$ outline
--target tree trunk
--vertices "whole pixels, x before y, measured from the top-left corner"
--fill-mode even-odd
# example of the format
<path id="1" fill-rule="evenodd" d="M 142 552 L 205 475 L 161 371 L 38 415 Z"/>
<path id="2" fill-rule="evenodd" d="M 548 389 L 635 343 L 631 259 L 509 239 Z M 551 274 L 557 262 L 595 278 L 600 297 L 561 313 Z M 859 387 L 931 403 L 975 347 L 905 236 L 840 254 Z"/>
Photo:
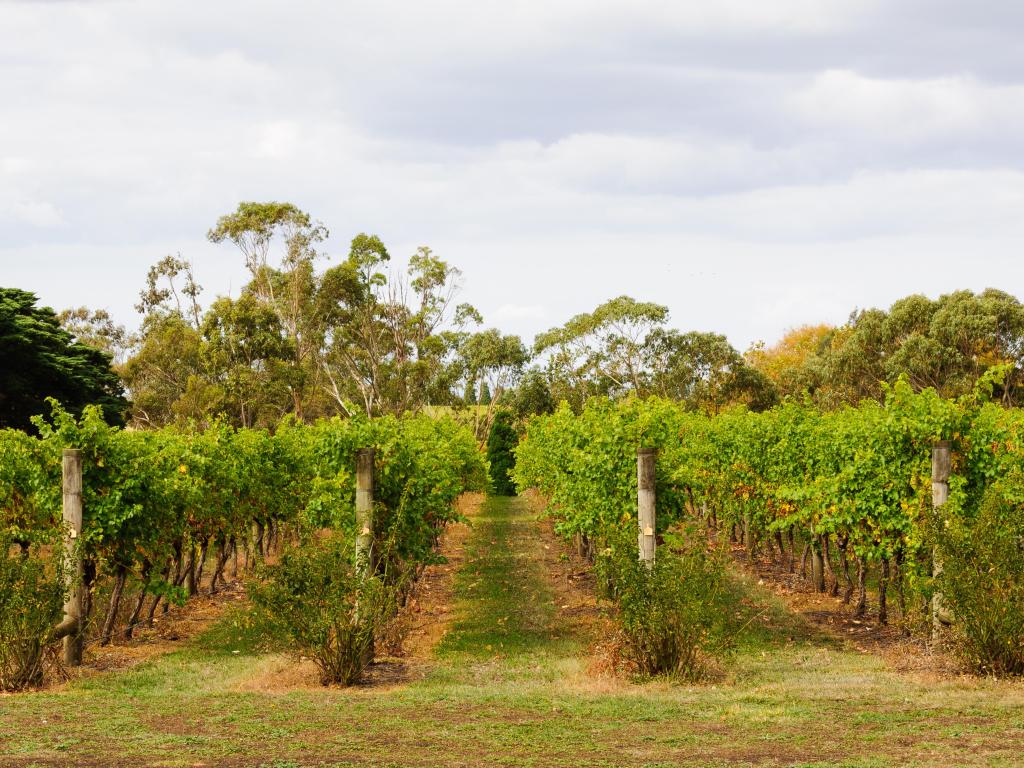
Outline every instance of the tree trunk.
<path id="1" fill-rule="evenodd" d="M 898 603 L 900 612 L 900 617 L 903 623 L 903 634 L 909 636 L 910 632 L 906 622 L 907 616 L 906 596 L 904 586 L 904 565 L 905 559 L 902 551 L 896 553 L 895 561 L 894 576 L 896 586 Z"/>
<path id="2" fill-rule="evenodd" d="M 154 627 L 154 618 L 156 610 L 161 601 L 161 595 L 155 595 L 147 613 L 145 624 L 148 627 Z M 165 614 L 167 606 L 165 602 Z"/>
<path id="3" fill-rule="evenodd" d="M 126 566 L 121 565 L 117 567 L 114 583 L 109 602 L 107 614 L 105 618 L 101 633 L 100 645 L 105 646 L 109 644 L 111 640 L 114 626 L 118 612 L 128 570 Z"/>
<path id="4" fill-rule="evenodd" d="M 777 529 L 774 533 L 775 542 L 778 548 L 779 554 L 778 562 L 781 564 L 785 561 L 785 552 L 782 534 L 780 530 Z"/>
<path id="5" fill-rule="evenodd" d="M 837 597 L 839 592 L 839 579 L 832 565 L 830 546 L 830 535 L 826 534 L 823 538 L 823 549 L 825 568 L 831 578 L 831 586 L 829 590 L 830 596 Z"/>
<path id="6" fill-rule="evenodd" d="M 132 639 L 134 629 L 138 622 L 146 596 L 151 574 L 152 567 L 150 563 L 144 561 L 141 574 L 142 584 L 137 600 L 129 617 L 124 633 L 126 639 Z"/>
<path id="7" fill-rule="evenodd" d="M 864 557 L 858 558 L 858 597 L 855 609 L 855 615 L 862 618 L 866 612 L 866 583 L 867 567 Z"/>
<path id="8" fill-rule="evenodd" d="M 153 621 L 156 609 L 161 600 L 161 595 L 155 595 L 149 610 L 146 616 L 145 625 L 148 627 L 152 627 L 155 621 Z M 167 563 L 163 569 L 161 577 L 164 582 L 167 583 L 171 576 L 171 563 Z"/>
<path id="9" fill-rule="evenodd" d="M 189 559 L 185 574 L 186 588 L 187 594 L 189 598 L 193 597 L 197 591 L 196 566 L 196 559 L 197 555 L 194 541 L 189 543 Z"/>
<path id="10" fill-rule="evenodd" d="M 197 593 L 200 588 L 201 590 L 203 572 L 206 562 L 209 543 L 209 538 L 204 538 L 200 546 L 195 578 Z"/>
<path id="11" fill-rule="evenodd" d="M 843 596 L 843 604 L 849 604 L 854 591 L 854 583 L 851 577 L 849 569 L 849 563 L 847 555 L 848 538 L 845 535 L 837 538 L 837 546 L 839 550 L 840 563 L 846 584 Z"/>
<path id="12" fill-rule="evenodd" d="M 801 556 L 800 575 L 802 579 L 807 579 L 807 569 L 808 557 L 810 550 L 810 543 L 805 541 Z"/>
<path id="13" fill-rule="evenodd" d="M 822 550 L 822 538 L 820 535 L 815 537 L 812 543 L 811 548 L 812 582 L 816 591 L 823 594 L 826 590 L 824 560 Z"/>
<path id="14" fill-rule="evenodd" d="M 795 542 L 793 525 L 787 529 L 787 537 L 789 545 L 788 568 L 788 572 L 792 574 L 795 570 Z"/>
<path id="15" fill-rule="evenodd" d="M 700 513 L 693 494 L 691 486 L 686 486 L 685 488 L 688 498 L 691 516 L 696 517 L 700 516 L 703 517 Z"/>
<path id="16" fill-rule="evenodd" d="M 254 525 L 255 529 L 253 536 L 253 551 L 257 561 L 263 560 L 264 554 L 264 540 L 265 528 L 262 521 L 256 521 Z"/>
<path id="17" fill-rule="evenodd" d="M 888 619 L 887 610 L 887 590 L 890 573 L 890 567 L 888 558 L 882 558 L 881 563 L 881 570 L 878 587 L 879 595 L 879 602 L 878 617 L 879 623 L 883 625 L 887 624 Z"/>
<path id="18" fill-rule="evenodd" d="M 176 586 L 180 586 L 183 575 L 182 571 L 183 559 L 182 547 L 179 541 L 175 546 L 172 562 L 173 566 L 173 574 L 168 576 L 170 583 Z"/>
<path id="19" fill-rule="evenodd" d="M 210 589 L 211 596 L 216 592 L 218 579 L 223 580 L 223 574 L 230 552 L 226 540 L 222 540 L 217 546 L 216 566 L 211 580 Z"/>

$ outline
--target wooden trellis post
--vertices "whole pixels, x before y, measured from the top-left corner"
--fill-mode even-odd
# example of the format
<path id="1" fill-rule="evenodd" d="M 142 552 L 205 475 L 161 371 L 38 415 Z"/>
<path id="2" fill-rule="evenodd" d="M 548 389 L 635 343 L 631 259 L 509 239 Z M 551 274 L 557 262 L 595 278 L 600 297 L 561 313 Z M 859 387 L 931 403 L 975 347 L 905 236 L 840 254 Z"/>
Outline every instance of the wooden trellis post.
<path id="1" fill-rule="evenodd" d="M 373 448 L 364 448 L 357 451 L 356 472 L 356 515 L 357 529 L 355 554 L 357 571 L 364 576 L 371 574 L 374 566 L 373 533 L 374 470 L 375 452 Z"/>
<path id="2" fill-rule="evenodd" d="M 83 516 L 82 493 L 82 452 L 76 449 L 64 449 L 62 457 L 62 489 L 63 493 L 62 516 L 66 528 L 65 541 L 65 569 L 69 595 L 64 607 L 63 627 L 74 628 L 63 638 L 64 662 L 69 666 L 81 666 L 84 642 L 83 614 L 84 610 L 85 588 L 83 584 L 83 566 L 78 544 L 82 532 Z"/>
<path id="3" fill-rule="evenodd" d="M 948 501 L 949 491 L 949 481 L 951 470 L 951 446 L 949 441 L 940 441 L 933 446 L 932 453 L 932 501 L 934 513 L 938 514 L 941 507 Z M 932 596 L 932 639 L 939 642 L 942 626 L 949 623 L 949 616 L 941 592 L 937 591 Z M 943 568 L 941 558 L 936 548 L 933 552 L 933 577 L 938 577 L 942 572 Z"/>
<path id="4" fill-rule="evenodd" d="M 655 533 L 656 526 L 655 513 L 656 496 L 655 491 L 655 467 L 656 451 L 652 448 L 639 448 L 637 454 L 638 490 L 638 540 L 639 558 L 648 568 L 652 567 L 655 559 L 656 542 Z"/>
<path id="5" fill-rule="evenodd" d="M 374 569 L 374 524 L 373 517 L 375 452 L 373 448 L 364 448 L 357 451 L 356 464 L 356 515 L 357 529 L 355 553 L 356 572 L 360 578 L 365 579 L 373 575 Z M 371 636 L 362 656 L 362 664 L 366 666 L 373 662 L 375 652 L 373 639 Z M 358 617 L 362 610 L 357 600 L 356 611 Z"/>

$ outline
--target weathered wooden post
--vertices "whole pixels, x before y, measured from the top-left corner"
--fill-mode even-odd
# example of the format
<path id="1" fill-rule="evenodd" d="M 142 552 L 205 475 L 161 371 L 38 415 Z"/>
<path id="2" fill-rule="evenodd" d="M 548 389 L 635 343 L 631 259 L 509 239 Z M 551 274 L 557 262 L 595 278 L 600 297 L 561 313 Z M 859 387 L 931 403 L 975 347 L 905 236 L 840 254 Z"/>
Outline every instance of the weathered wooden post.
<path id="1" fill-rule="evenodd" d="M 933 446 L 932 453 L 932 499 L 933 509 L 936 514 L 947 501 L 949 494 L 949 481 L 951 470 L 951 446 L 949 441 L 940 441 Z M 939 642 L 942 627 L 951 621 L 941 592 L 937 591 L 933 593 L 932 604 L 932 636 L 933 642 Z M 935 579 L 942 573 L 943 568 L 941 559 L 937 547 L 933 551 L 933 562 L 932 574 Z"/>
<path id="2" fill-rule="evenodd" d="M 74 629 L 63 637 L 64 662 L 69 666 L 81 666 L 84 643 L 84 611 L 85 589 L 83 582 L 83 564 L 78 546 L 83 524 L 82 489 L 82 452 L 77 449 L 64 449 L 62 457 L 62 489 L 63 493 L 62 516 L 66 528 L 65 541 L 65 570 L 69 596 L 64 606 L 64 619 L 61 625 L 69 627 Z"/>
<path id="3" fill-rule="evenodd" d="M 357 571 L 363 576 L 371 574 L 374 566 L 373 539 L 373 489 L 375 452 L 373 448 L 365 448 L 357 451 L 356 472 L 356 514 L 357 530 L 355 554 Z"/>
<path id="4" fill-rule="evenodd" d="M 355 563 L 358 576 L 364 579 L 372 575 L 374 568 L 374 554 L 373 549 L 374 537 L 373 506 L 373 495 L 375 452 L 373 448 L 358 449 L 356 460 L 356 515 L 357 529 L 355 553 Z M 364 667 L 372 663 L 375 653 L 374 640 L 371 634 L 363 651 L 361 660 Z M 357 600 L 356 607 L 357 622 L 362 623 L 361 615 L 362 610 Z"/>
<path id="5" fill-rule="evenodd" d="M 656 496 L 655 489 L 655 467 L 656 451 L 652 448 L 639 448 L 637 453 L 638 491 L 638 538 L 639 558 L 648 568 L 652 567 L 655 559 L 656 544 L 655 531 L 656 524 L 655 513 Z"/>

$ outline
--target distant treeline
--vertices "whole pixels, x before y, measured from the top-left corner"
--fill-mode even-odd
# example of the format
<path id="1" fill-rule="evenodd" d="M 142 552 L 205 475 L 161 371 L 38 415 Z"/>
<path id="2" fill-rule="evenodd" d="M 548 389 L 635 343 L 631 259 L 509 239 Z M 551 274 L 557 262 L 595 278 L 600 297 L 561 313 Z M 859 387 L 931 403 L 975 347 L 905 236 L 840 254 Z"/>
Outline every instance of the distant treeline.
<path id="1" fill-rule="evenodd" d="M 538 336 L 531 349 L 518 337 L 482 327 L 483 319 L 474 307 L 457 301 L 460 271 L 422 246 L 401 272 L 389 269 L 391 256 L 378 236 L 358 234 L 344 258 L 331 267 L 320 249 L 328 234 L 324 226 L 290 203 L 242 203 L 209 231 L 209 240 L 234 244 L 251 277 L 236 298 L 220 296 L 206 306 L 191 263 L 179 255 L 163 257 L 149 270 L 137 307 L 143 318 L 138 333 L 129 333 L 104 311 L 80 307 L 57 314 L 34 306 L 35 296 L 15 289 L 0 289 L 0 340 L 5 362 L 0 391 L 0 426 L 28 427 L 29 417 L 46 411 L 45 396 L 53 396 L 75 411 L 88 402 L 101 403 L 111 420 L 124 419 L 141 428 L 191 422 L 205 424 L 218 415 L 238 426 L 269 426 L 288 413 L 302 420 L 361 412 L 372 415 L 418 412 L 428 405 L 466 408 L 482 441 L 500 406 L 520 417 L 552 411 L 563 399 L 577 412 L 591 396 L 658 395 L 710 413 L 738 403 L 761 411 L 788 397 L 806 398 L 825 409 L 882 397 L 882 383 L 905 377 L 916 390 L 932 386 L 944 397 L 966 393 L 992 365 L 1005 365 L 1009 371 L 995 396 L 1006 404 L 1019 404 L 1017 389 L 1024 353 L 1024 308 L 1015 296 L 996 290 L 955 292 L 933 300 L 917 295 L 898 300 L 889 310 L 857 310 L 841 326 L 811 325 L 794 329 L 772 347 L 761 343 L 740 354 L 723 335 L 670 329 L 668 307 L 621 296 Z"/>

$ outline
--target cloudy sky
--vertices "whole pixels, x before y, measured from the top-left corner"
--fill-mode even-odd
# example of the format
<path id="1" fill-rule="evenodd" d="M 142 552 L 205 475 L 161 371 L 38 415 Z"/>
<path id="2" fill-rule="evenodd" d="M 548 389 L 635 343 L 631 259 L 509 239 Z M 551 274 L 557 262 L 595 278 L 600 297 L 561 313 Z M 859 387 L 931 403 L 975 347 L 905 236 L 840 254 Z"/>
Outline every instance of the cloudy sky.
<path id="1" fill-rule="evenodd" d="M 330 226 L 329 252 L 337 259 L 359 231 L 378 233 L 397 257 L 425 244 L 464 271 L 463 298 L 479 306 L 489 323 L 528 337 L 620 293 L 669 305 L 675 327 L 724 332 L 738 349 L 806 322 L 842 322 L 853 307 L 886 306 L 901 295 L 995 286 L 1024 297 L 1020 246 L 1024 237 L 1024 4 L 1003 0 L 766 0 L 366 2 L 0 2 L 0 284 L 35 290 L 46 305 L 106 307 L 124 324 L 138 322 L 132 308 L 149 264 L 175 251 L 194 261 L 206 294 L 237 293 L 245 274 L 232 248 L 206 243 L 205 230 L 241 200 L 290 200 Z"/>

